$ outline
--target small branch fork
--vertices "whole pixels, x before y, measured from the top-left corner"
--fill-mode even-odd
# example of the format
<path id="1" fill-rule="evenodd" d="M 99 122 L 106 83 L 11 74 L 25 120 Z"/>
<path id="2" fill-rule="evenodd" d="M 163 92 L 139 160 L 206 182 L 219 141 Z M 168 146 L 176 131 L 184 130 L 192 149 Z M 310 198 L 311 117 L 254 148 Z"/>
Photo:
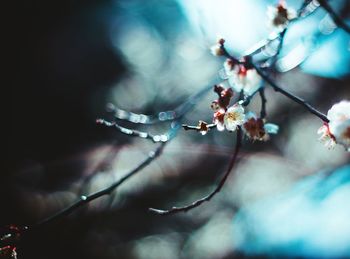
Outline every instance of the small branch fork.
<path id="1" fill-rule="evenodd" d="M 310 104 L 303 99 L 295 95 L 284 89 L 278 85 L 264 72 L 262 68 L 261 68 L 253 62 L 249 56 L 245 58 L 245 61 L 241 61 L 238 63 L 242 63 L 245 64 L 249 67 L 250 66 L 256 69 L 257 73 L 264 79 L 264 81 L 268 83 L 275 91 L 279 92 L 285 96 L 289 98 L 295 102 L 303 106 L 310 112 L 318 117 L 323 121 L 327 123 L 329 122 L 329 120 L 326 115 L 319 111 Z M 225 51 L 225 56 L 235 61 L 233 62 L 238 62 L 238 60 L 227 53 L 226 49 Z M 256 92 L 249 96 L 249 100 L 258 92 L 260 92 L 260 96 L 262 93 L 261 91 L 256 91 Z M 266 100 L 265 96 L 262 96 L 262 101 L 264 102 L 264 106 L 266 102 Z M 263 111 L 264 115 L 266 115 L 266 110 Z M 263 108 L 266 109 L 265 107 Z"/>
<path id="2" fill-rule="evenodd" d="M 216 194 L 220 192 L 225 183 L 233 168 L 236 162 L 237 158 L 241 146 L 242 136 L 242 131 L 239 127 L 237 131 L 235 148 L 231 159 L 227 169 L 225 173 L 216 188 L 210 193 L 202 198 L 199 199 L 195 201 L 188 205 L 180 207 L 172 207 L 172 208 L 168 210 L 164 210 L 152 208 L 149 208 L 149 211 L 156 214 L 161 215 L 165 215 L 174 214 L 180 212 L 186 212 L 201 205 L 203 203 L 207 201 L 210 201 Z"/>
<path id="3" fill-rule="evenodd" d="M 119 120 L 128 121 L 137 124 L 146 124 L 150 125 L 168 121 L 173 121 L 178 120 L 186 114 L 197 104 L 200 99 L 212 89 L 212 84 L 208 85 L 199 91 L 195 94 L 189 97 L 186 101 L 182 103 L 173 110 L 167 111 L 163 111 L 159 112 L 155 115 L 149 115 L 133 113 L 128 111 L 123 110 L 112 105 L 108 107 L 109 111 L 114 113 L 114 117 Z"/>

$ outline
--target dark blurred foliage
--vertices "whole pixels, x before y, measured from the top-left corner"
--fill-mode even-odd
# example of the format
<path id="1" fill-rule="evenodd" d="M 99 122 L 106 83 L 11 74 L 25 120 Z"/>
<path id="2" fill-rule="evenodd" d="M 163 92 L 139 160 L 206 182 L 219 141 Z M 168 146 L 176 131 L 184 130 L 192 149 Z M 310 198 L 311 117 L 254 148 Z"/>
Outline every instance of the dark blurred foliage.
<path id="1" fill-rule="evenodd" d="M 126 72 L 126 66 L 121 56 L 112 49 L 106 24 L 113 1 L 72 1 L 68 0 L 58 1 L 35 1 L 20 1 L 16 3 L 12 32 L 14 36 L 12 50 L 15 66 L 12 77 L 12 89 L 10 105 L 11 121 L 5 125 L 11 129 L 6 139 L 9 158 L 6 162 L 8 170 L 2 172 L 1 179 L 1 217 L 1 225 L 13 222 L 20 224 L 34 223 L 32 219 L 23 213 L 23 206 L 18 206 L 21 202 L 18 192 L 24 186 L 31 189 L 29 182 L 41 191 L 63 190 L 68 187 L 68 182 L 80 176 L 83 166 L 82 160 L 70 158 L 78 152 L 99 142 L 110 140 L 111 135 L 94 124 L 97 114 L 104 110 L 103 94 L 118 78 Z M 78 226 L 72 227 L 69 222 L 54 227 L 24 242 L 25 252 L 19 254 L 19 258 L 89 258 L 81 247 L 80 238 L 89 227 L 89 219 L 85 219 Z M 23 177 L 15 178 L 17 172 L 23 170 Z M 69 162 L 62 161 L 69 158 Z"/>
<path id="2" fill-rule="evenodd" d="M 100 137 L 93 122 L 95 115 L 91 111 L 91 102 L 97 107 L 102 106 L 94 96 L 105 89 L 126 71 L 121 57 L 114 53 L 108 40 L 108 32 L 106 26 L 106 11 L 111 3 L 110 1 L 30 1 L 18 6 L 17 23 L 19 27 L 17 32 L 18 42 L 14 43 L 20 45 L 16 50 L 17 62 L 15 82 L 11 104 L 12 118 L 25 127 L 13 127 L 11 138 L 11 158 L 16 161 L 26 159 L 39 159 L 43 161 L 49 161 L 74 150 L 78 150 L 85 144 L 87 139 L 94 141 Z"/>

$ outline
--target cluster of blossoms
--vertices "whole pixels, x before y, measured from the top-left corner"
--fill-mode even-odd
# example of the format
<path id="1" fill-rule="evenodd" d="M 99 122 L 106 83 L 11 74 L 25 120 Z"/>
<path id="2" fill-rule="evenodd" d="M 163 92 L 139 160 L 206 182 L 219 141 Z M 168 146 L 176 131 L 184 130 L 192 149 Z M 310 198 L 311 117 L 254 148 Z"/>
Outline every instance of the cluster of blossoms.
<path id="1" fill-rule="evenodd" d="M 264 119 L 257 117 L 254 113 L 250 112 L 246 114 L 241 102 L 236 103 L 229 107 L 230 101 L 235 92 L 242 93 L 246 96 L 252 96 L 260 89 L 262 80 L 254 67 L 249 67 L 249 63 L 244 60 L 237 60 L 229 56 L 224 48 L 224 39 L 219 39 L 216 45 L 211 48 L 212 55 L 220 56 L 224 56 L 228 57 L 224 63 L 224 76 L 231 88 L 225 89 L 223 86 L 215 85 L 214 90 L 218 95 L 218 99 L 212 102 L 211 106 L 214 111 L 213 124 L 209 125 L 201 120 L 197 128 L 203 136 L 211 127 L 216 126 L 219 131 L 227 130 L 234 131 L 239 127 L 243 129 L 245 133 L 250 139 L 255 140 L 265 141 L 269 139 L 269 134 L 276 134 L 278 131 L 278 126 L 273 124 L 265 123 Z M 329 122 L 324 124 L 317 132 L 321 135 L 320 139 L 328 148 L 332 148 L 337 144 L 343 145 L 350 152 L 350 101 L 343 101 L 332 106 L 327 115 Z M 294 18 L 294 10 L 288 10 L 282 1 L 275 8 L 273 22 L 275 26 L 287 26 L 288 21 Z"/>
<path id="2" fill-rule="evenodd" d="M 248 138 L 252 140 L 267 141 L 269 138 L 269 134 L 277 134 L 278 130 L 278 126 L 274 124 L 269 123 L 265 123 L 265 120 L 257 117 L 255 113 L 251 112 L 245 113 L 245 110 L 240 101 L 230 106 L 229 106 L 231 98 L 235 95 L 231 87 L 226 89 L 220 85 L 214 85 L 214 92 L 218 94 L 218 99 L 214 100 L 211 105 L 214 112 L 213 119 L 213 124 L 208 124 L 203 121 L 200 121 L 197 129 L 202 135 L 206 134 L 210 127 L 215 126 L 220 131 L 226 130 L 231 131 L 235 131 L 239 127 L 241 127 Z"/>
<path id="3" fill-rule="evenodd" d="M 240 61 L 236 60 L 231 57 L 228 57 L 222 66 L 224 67 L 223 72 L 221 76 L 228 81 L 229 85 L 237 92 L 243 92 L 246 96 L 251 95 L 259 89 L 261 85 L 262 80 L 256 70 L 252 67 L 247 66 L 247 62 L 244 59 Z M 226 52 L 224 47 L 225 39 L 219 39 L 216 44 L 211 47 L 211 53 L 216 56 L 224 56 Z"/>
<path id="4" fill-rule="evenodd" d="M 214 92 L 218 94 L 218 99 L 212 102 L 211 107 L 214 112 L 214 116 L 213 121 L 219 131 L 223 131 L 225 128 L 230 131 L 235 131 L 239 125 L 240 127 L 244 122 L 245 118 L 244 109 L 242 105 L 237 103 L 228 108 L 230 101 L 234 94 L 231 88 L 226 89 L 222 86 L 218 85 L 214 85 Z"/>
<path id="5" fill-rule="evenodd" d="M 230 87 L 226 89 L 220 85 L 214 85 L 214 92 L 218 95 L 218 99 L 214 100 L 211 105 L 214 112 L 213 119 L 213 124 L 208 124 L 202 121 L 201 120 L 196 128 L 202 135 L 206 134 L 209 129 L 214 126 L 220 131 L 226 130 L 231 131 L 235 131 L 238 127 L 242 128 L 248 138 L 255 140 L 265 141 L 269 139 L 269 134 L 277 134 L 279 126 L 265 122 L 264 118 L 259 118 L 252 112 L 246 113 L 241 101 L 229 106 L 231 98 L 234 96 L 234 92 L 241 93 L 248 97 L 253 96 L 262 86 L 262 79 L 254 67 L 250 66 L 246 59 L 238 60 L 227 54 L 224 44 L 225 40 L 220 38 L 215 45 L 211 47 L 211 53 L 216 56 L 226 56 L 227 58 L 223 65 L 224 69 L 221 75 L 228 83 Z"/>
<path id="6" fill-rule="evenodd" d="M 276 31 L 281 31 L 287 27 L 289 22 L 297 17 L 296 11 L 295 10 L 291 8 L 287 8 L 285 1 L 279 1 L 279 3 L 275 6 L 269 6 L 267 12 L 267 13 L 269 20 L 269 24 L 268 22 L 269 27 L 278 30 Z"/>
<path id="7" fill-rule="evenodd" d="M 335 144 L 340 144 L 344 146 L 346 150 L 350 152 L 350 101 L 341 101 L 341 102 L 334 104 L 328 112 L 326 117 L 329 119 L 329 123 L 324 123 L 324 125 L 319 128 L 318 133 L 321 135 L 320 140 L 325 143 L 325 146 L 329 148 L 334 148 Z"/>

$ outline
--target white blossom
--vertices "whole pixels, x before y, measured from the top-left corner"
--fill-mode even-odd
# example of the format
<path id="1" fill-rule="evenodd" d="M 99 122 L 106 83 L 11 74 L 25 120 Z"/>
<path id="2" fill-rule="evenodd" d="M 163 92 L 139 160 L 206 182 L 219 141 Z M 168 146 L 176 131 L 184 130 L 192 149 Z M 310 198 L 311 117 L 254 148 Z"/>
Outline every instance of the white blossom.
<path id="1" fill-rule="evenodd" d="M 260 77 L 255 69 L 248 69 L 245 74 L 239 73 L 236 74 L 229 78 L 229 83 L 237 93 L 243 90 L 244 94 L 246 95 L 250 95 L 252 94 L 259 89 L 261 82 L 261 77 Z"/>
<path id="2" fill-rule="evenodd" d="M 348 120 L 350 119 L 350 101 L 344 100 L 340 102 L 333 105 L 327 114 L 327 117 L 330 121 L 330 123 L 334 122 L 338 122 Z"/>
<path id="3" fill-rule="evenodd" d="M 285 4 L 281 3 L 275 6 L 269 6 L 267 10 L 267 15 L 269 19 L 268 25 L 272 28 L 280 31 L 284 29 L 288 25 L 289 21 L 296 18 L 297 16 L 296 11 L 292 8 L 287 8 Z"/>
<path id="4" fill-rule="evenodd" d="M 320 141 L 329 149 L 333 149 L 335 146 L 336 145 L 335 138 L 330 132 L 329 130 L 329 126 L 327 123 L 319 128 L 317 132 L 320 136 L 319 141 Z"/>
<path id="5" fill-rule="evenodd" d="M 224 109 L 220 109 L 218 110 L 214 113 L 214 117 L 213 121 L 215 125 L 216 123 L 217 128 L 219 131 L 223 131 L 225 128 L 224 121 L 225 111 Z"/>
<path id="6" fill-rule="evenodd" d="M 224 116 L 224 125 L 227 130 L 231 131 L 235 131 L 239 125 L 240 126 L 244 124 L 245 118 L 244 109 L 242 105 L 236 103 L 233 106 L 229 107 Z"/>
<path id="7" fill-rule="evenodd" d="M 320 140 L 324 142 L 327 147 L 334 147 L 335 143 L 343 145 L 349 152 L 350 150 L 350 101 L 344 101 L 346 100 L 340 102 L 333 105 L 327 114 L 327 118 L 329 119 L 329 123 L 325 123 L 318 131 L 319 134 L 321 134 Z"/>
<path id="8" fill-rule="evenodd" d="M 345 150 L 350 151 L 350 119 L 349 119 L 340 123 L 332 124 L 331 127 L 331 131 L 332 131 L 337 143 L 342 145 L 347 149 Z"/>
<path id="9" fill-rule="evenodd" d="M 245 95 L 250 95 L 257 91 L 261 85 L 262 80 L 260 76 L 254 68 L 250 69 L 246 69 L 244 66 L 240 65 L 236 65 L 232 67 L 232 70 L 230 65 L 225 63 L 224 65 L 225 71 L 228 77 L 228 82 L 231 87 L 237 92 L 241 92 L 243 89 L 243 91 Z"/>

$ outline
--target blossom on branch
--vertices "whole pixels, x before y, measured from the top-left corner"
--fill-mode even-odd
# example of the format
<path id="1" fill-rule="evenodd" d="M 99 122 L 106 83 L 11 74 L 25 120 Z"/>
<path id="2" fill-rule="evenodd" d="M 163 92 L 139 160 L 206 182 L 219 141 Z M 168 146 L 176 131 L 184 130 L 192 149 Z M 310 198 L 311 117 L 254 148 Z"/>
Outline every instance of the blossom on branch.
<path id="1" fill-rule="evenodd" d="M 214 115 L 213 121 L 219 131 L 223 131 L 225 128 L 229 131 L 234 131 L 238 128 L 236 127 L 243 125 L 245 118 L 244 110 L 243 106 L 237 103 L 229 107 L 226 111 L 223 109 L 221 109 L 215 112 Z"/>
<path id="2" fill-rule="evenodd" d="M 221 38 L 219 39 L 218 39 L 217 43 L 211 47 L 210 48 L 211 53 L 215 56 L 223 56 L 225 54 L 224 49 L 224 44 L 225 40 Z"/>
<path id="3" fill-rule="evenodd" d="M 320 136 L 319 140 L 324 143 L 324 144 L 328 149 L 332 149 L 335 147 L 336 143 L 336 141 L 334 135 L 330 132 L 329 125 L 328 123 L 324 123 L 324 125 L 319 128 L 317 132 Z"/>
<path id="4" fill-rule="evenodd" d="M 298 16 L 297 15 L 295 10 L 291 8 L 287 8 L 286 3 L 283 1 L 279 1 L 279 3 L 275 6 L 269 6 L 267 12 L 267 13 L 269 20 L 269 27 L 281 31 L 286 28 L 290 20 L 294 19 Z"/>
<path id="5" fill-rule="evenodd" d="M 244 122 L 245 118 L 244 109 L 242 105 L 236 103 L 230 107 L 229 107 L 224 116 L 224 124 L 226 129 L 230 131 L 235 131 L 239 125 L 240 127 Z"/>
<path id="6" fill-rule="evenodd" d="M 324 142 L 327 147 L 333 147 L 336 143 L 344 146 L 347 151 L 350 151 L 350 101 L 341 101 L 341 102 L 334 104 L 328 112 L 326 117 L 329 119 L 329 123 L 325 123 L 318 131 L 319 134 L 322 134 L 320 140 Z"/>
<path id="7" fill-rule="evenodd" d="M 243 91 L 245 95 L 250 95 L 257 91 L 261 85 L 262 79 L 254 68 L 248 68 L 242 64 L 235 64 L 231 59 L 227 59 L 224 64 L 224 68 L 226 76 L 228 80 L 229 85 L 237 92 Z"/>
<path id="8" fill-rule="evenodd" d="M 257 118 L 257 116 L 253 113 L 251 112 L 246 115 L 246 120 L 244 124 L 243 125 L 243 129 L 245 133 L 248 137 L 249 138 L 254 141 L 257 140 L 262 141 L 266 141 L 270 139 L 270 135 L 268 134 L 277 134 L 279 129 L 278 125 L 270 123 L 265 123 L 265 120 L 261 118 Z"/>
<path id="9" fill-rule="evenodd" d="M 213 119 L 213 123 L 218 127 L 216 128 L 220 131 L 223 131 L 225 128 L 224 122 L 225 110 L 223 109 L 221 109 L 217 111 L 214 114 Z"/>

